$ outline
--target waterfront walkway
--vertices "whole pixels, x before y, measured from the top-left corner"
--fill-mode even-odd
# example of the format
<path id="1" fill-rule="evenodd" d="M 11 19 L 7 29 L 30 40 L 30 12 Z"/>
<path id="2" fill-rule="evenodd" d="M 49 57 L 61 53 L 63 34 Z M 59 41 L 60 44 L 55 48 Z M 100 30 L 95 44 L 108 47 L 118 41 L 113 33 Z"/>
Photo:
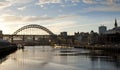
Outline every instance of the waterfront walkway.
<path id="1" fill-rule="evenodd" d="M 100 50 L 111 51 L 115 52 L 113 51 L 118 52 L 120 52 L 120 44 L 113 45 L 109 44 L 111 45 L 89 45 L 79 46 L 75 46 L 75 48 L 81 48 L 94 50 Z"/>

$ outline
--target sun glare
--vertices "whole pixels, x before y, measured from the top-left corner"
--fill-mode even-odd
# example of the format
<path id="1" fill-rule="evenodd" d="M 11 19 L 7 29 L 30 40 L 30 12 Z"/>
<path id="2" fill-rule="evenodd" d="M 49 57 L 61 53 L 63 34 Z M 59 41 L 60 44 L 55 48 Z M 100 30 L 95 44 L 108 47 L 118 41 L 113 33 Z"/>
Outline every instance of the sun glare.
<path id="1" fill-rule="evenodd" d="M 7 28 L 3 22 L 2 23 L 0 18 L 0 30 L 3 31 L 3 35 L 4 33 L 8 33 L 8 32 Z"/>

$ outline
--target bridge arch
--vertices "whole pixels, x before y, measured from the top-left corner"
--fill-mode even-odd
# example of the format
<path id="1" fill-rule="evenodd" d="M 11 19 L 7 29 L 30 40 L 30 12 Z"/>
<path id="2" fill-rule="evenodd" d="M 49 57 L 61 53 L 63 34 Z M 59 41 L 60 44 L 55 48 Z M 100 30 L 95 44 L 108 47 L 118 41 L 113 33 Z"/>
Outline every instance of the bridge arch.
<path id="1" fill-rule="evenodd" d="M 40 25 L 34 24 L 29 24 L 31 25 L 27 25 L 22 27 L 14 32 L 13 35 L 16 35 L 23 30 L 30 28 L 37 28 L 42 30 L 46 32 L 51 35 L 54 35 L 54 33 L 45 27 L 44 27 Z"/>

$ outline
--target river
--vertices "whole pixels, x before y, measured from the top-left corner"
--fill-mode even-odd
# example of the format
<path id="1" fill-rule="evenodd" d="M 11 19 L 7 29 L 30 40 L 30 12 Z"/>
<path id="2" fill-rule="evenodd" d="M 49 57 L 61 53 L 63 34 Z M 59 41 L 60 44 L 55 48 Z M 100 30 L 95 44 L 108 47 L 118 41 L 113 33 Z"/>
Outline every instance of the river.
<path id="1" fill-rule="evenodd" d="M 0 70 L 120 70 L 120 59 L 119 57 L 115 57 L 106 55 L 91 55 L 90 52 L 92 51 L 88 50 L 79 49 L 71 48 L 60 48 L 62 49 L 58 48 L 54 49 L 50 46 L 25 46 L 25 49 L 22 49 L 18 50 L 15 52 L 1 59 L 0 64 Z"/>

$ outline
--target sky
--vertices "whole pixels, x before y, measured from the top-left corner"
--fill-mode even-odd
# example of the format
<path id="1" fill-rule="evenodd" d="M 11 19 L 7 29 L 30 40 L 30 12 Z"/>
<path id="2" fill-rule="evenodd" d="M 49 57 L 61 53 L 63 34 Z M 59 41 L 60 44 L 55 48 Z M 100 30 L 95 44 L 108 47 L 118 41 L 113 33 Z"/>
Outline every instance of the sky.
<path id="1" fill-rule="evenodd" d="M 107 29 L 112 29 L 114 26 L 115 18 L 117 19 L 119 27 L 120 25 L 120 0 L 0 0 L 0 30 L 4 31 L 3 32 L 3 34 L 12 34 L 18 29 L 24 26 L 31 24 L 37 24 L 43 26 L 47 28 L 51 31 L 56 34 L 58 34 L 65 31 L 69 33 L 67 34 L 73 35 L 75 31 L 76 32 L 89 32 L 92 30 L 96 32 L 98 32 L 98 27 L 102 25 L 108 26 L 107 27 Z"/>

